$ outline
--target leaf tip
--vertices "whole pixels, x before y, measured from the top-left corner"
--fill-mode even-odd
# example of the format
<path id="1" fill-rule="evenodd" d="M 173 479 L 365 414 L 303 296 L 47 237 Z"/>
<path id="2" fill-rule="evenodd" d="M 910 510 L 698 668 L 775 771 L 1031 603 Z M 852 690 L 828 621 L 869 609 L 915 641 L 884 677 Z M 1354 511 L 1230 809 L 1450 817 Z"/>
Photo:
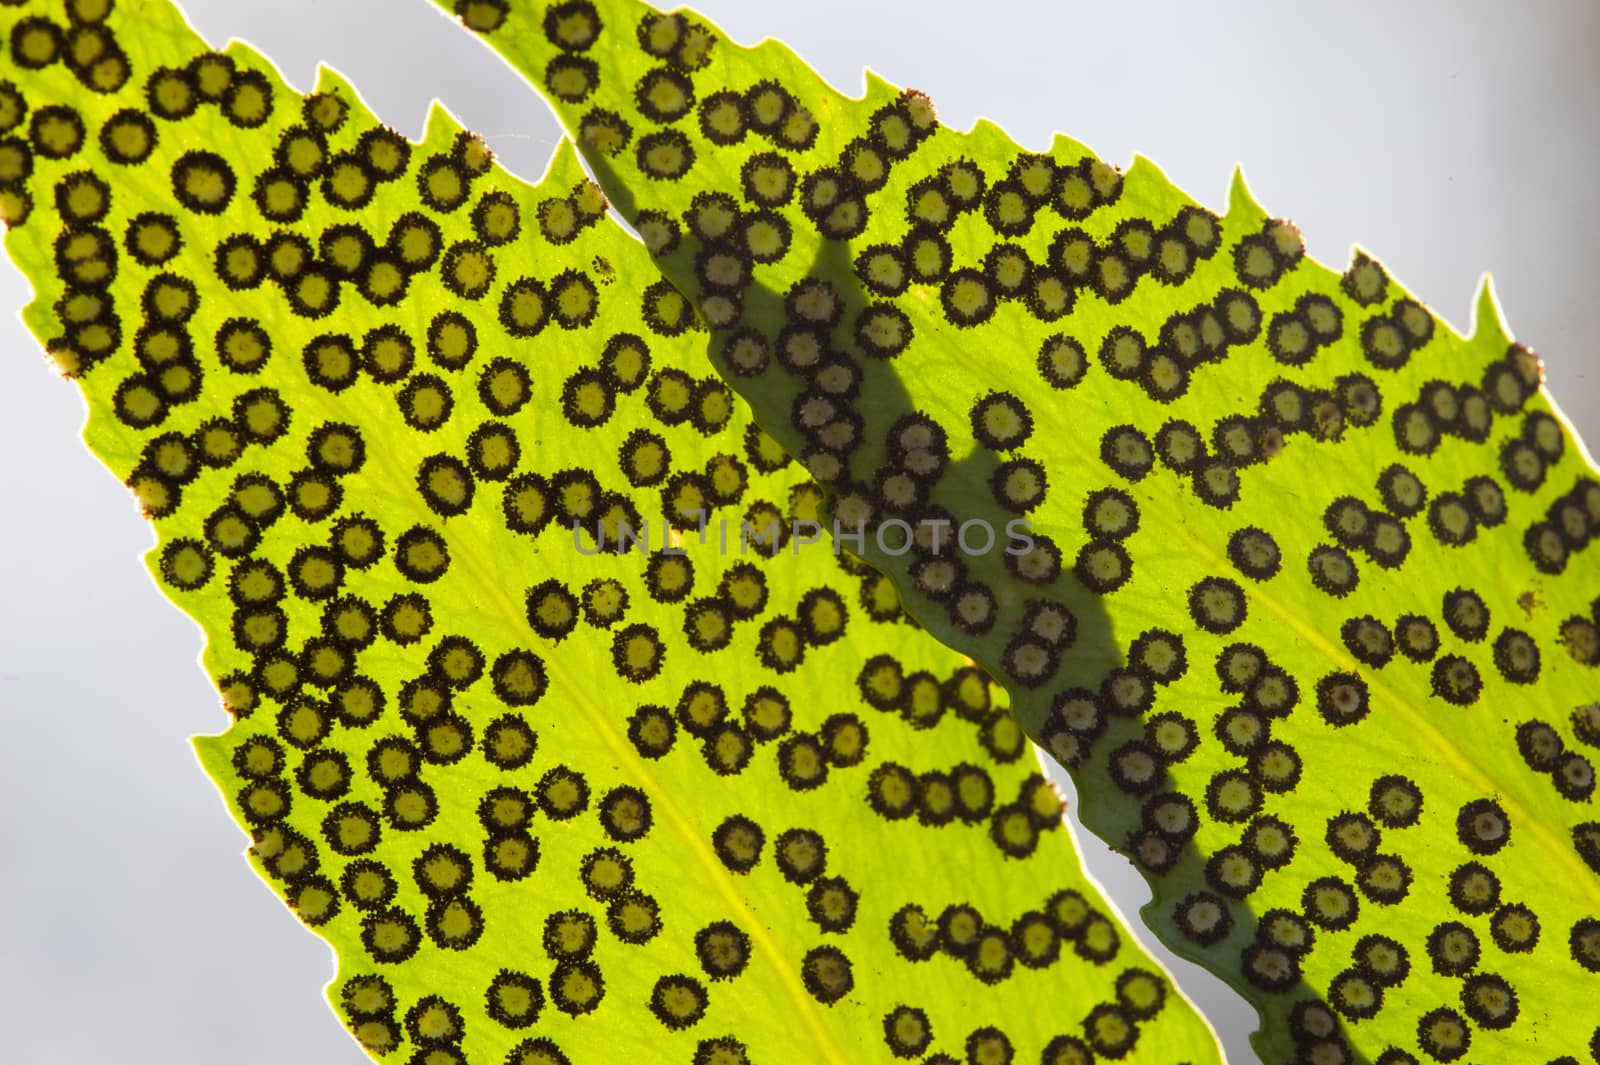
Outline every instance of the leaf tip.
<path id="1" fill-rule="evenodd" d="M 1476 295 L 1473 304 L 1468 336 L 1474 341 L 1490 339 L 1498 346 L 1509 345 L 1513 339 L 1504 317 L 1494 286 L 1492 276 L 1486 272 L 1480 276 Z"/>
<path id="2" fill-rule="evenodd" d="M 886 101 L 896 99 L 900 94 L 900 89 L 869 66 L 863 69 L 865 93 L 864 99 L 869 102 L 875 102 L 881 99 Z"/>
<path id="3" fill-rule="evenodd" d="M 1248 185 L 1242 164 L 1236 164 L 1231 178 L 1228 199 L 1229 207 L 1228 212 L 1230 216 L 1244 215 L 1265 218 L 1266 212 L 1253 195 Z"/>
<path id="4" fill-rule="evenodd" d="M 428 103 L 428 111 L 423 130 L 422 144 L 430 144 L 448 142 L 466 130 L 458 119 L 440 99 L 434 98 Z"/>

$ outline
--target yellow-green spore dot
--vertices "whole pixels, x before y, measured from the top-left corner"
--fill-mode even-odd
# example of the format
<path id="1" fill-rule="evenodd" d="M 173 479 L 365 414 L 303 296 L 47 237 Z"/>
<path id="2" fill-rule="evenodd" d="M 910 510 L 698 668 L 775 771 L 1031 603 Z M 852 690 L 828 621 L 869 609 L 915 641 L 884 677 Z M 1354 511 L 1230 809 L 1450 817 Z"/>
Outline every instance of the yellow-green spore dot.
<path id="1" fill-rule="evenodd" d="M 455 404 L 449 388 L 444 381 L 431 375 L 421 374 L 412 377 L 397 397 L 402 415 L 412 427 L 425 432 L 439 428 L 449 418 Z"/>
<path id="2" fill-rule="evenodd" d="M 324 196 L 336 205 L 353 209 L 365 205 L 374 193 L 374 178 L 353 156 L 335 157 L 330 163 L 322 179 L 322 189 Z"/>
<path id="3" fill-rule="evenodd" d="M 613 662 L 620 676 L 629 681 L 641 682 L 654 676 L 661 670 L 665 653 L 665 648 L 653 630 L 643 625 L 634 625 L 620 632 L 613 643 L 612 654 Z"/>
<path id="4" fill-rule="evenodd" d="M 418 177 L 424 201 L 436 210 L 449 211 L 460 205 L 466 197 L 468 188 L 465 176 L 445 157 L 436 157 L 427 164 Z"/>

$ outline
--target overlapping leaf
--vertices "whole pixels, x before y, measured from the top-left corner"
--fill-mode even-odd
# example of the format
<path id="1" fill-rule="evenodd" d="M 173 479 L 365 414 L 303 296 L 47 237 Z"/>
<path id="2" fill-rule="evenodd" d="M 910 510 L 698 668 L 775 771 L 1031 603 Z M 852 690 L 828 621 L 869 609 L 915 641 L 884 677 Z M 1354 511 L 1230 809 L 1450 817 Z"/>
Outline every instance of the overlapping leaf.
<path id="1" fill-rule="evenodd" d="M 704 366 L 697 322 L 563 148 L 538 189 L 499 171 L 482 143 L 436 111 L 417 146 L 379 125 L 335 74 L 302 99 L 248 48 L 209 52 L 170 5 L 73 2 L 0 15 L 9 78 L 0 91 L 7 246 L 37 288 L 26 320 L 90 400 L 89 445 L 130 487 L 159 532 L 151 572 L 208 634 L 204 660 L 235 720 L 223 734 L 198 740 L 201 757 L 254 839 L 250 857 L 294 911 L 338 952 L 332 1003 L 374 1057 L 417 1062 L 818 1061 L 1217 1060 L 1212 1034 L 1111 917 L 1077 866 L 1054 793 L 983 673 L 903 619 L 883 578 L 806 539 L 822 495 Z"/>
<path id="2" fill-rule="evenodd" d="M 1065 137 L 1044 153 L 1024 152 L 988 123 L 964 135 L 938 125 L 930 101 L 870 78 L 864 100 L 844 98 L 776 42 L 743 50 L 706 22 L 622 0 L 552 4 L 472 0 L 446 5 L 545 93 L 665 272 L 716 327 L 711 357 L 769 430 L 828 487 L 829 513 L 900 588 L 911 614 L 1007 683 L 1019 720 L 1075 774 L 1089 825 L 1140 864 L 1156 891 L 1147 918 L 1167 942 L 1240 986 L 1264 1015 L 1257 1045 L 1267 1061 L 1600 1059 L 1591 1005 L 1600 971 L 1600 822 L 1594 813 L 1592 748 L 1600 741 L 1600 580 L 1590 539 L 1600 532 L 1600 482 L 1542 389 L 1538 360 L 1508 335 L 1485 288 L 1470 338 L 1439 322 L 1362 253 L 1340 275 L 1306 258 L 1294 226 L 1268 217 L 1238 181 L 1223 216 L 1192 202 L 1142 158 L 1125 175 Z M 1020 517 L 1032 523 L 1034 550 L 1017 556 L 993 548 L 995 530 Z"/>

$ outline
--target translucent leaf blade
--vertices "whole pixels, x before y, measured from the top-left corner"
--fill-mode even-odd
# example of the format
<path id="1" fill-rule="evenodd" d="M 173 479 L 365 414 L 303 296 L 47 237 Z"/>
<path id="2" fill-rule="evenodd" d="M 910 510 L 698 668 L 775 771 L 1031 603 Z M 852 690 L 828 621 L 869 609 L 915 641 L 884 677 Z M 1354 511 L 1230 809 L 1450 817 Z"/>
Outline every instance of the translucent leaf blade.
<path id="1" fill-rule="evenodd" d="M 340 958 L 329 998 L 360 1042 L 383 1060 L 534 1062 L 605 1060 L 859 1060 L 905 1052 L 1040 1052 L 1084 1039 L 1214 1061 L 1211 1033 L 1115 924 L 1076 865 L 1053 793 L 980 673 L 909 624 L 872 573 L 821 548 L 741 549 L 741 518 L 783 530 L 818 504 L 804 475 L 750 427 L 747 411 L 702 366 L 693 316 L 605 210 L 568 149 L 536 189 L 515 181 L 441 111 L 419 145 L 379 128 L 351 87 L 330 72 L 304 100 L 243 45 L 210 54 L 169 4 L 94 8 L 7 12 L 0 33 L 27 64 L 16 67 L 5 149 L 32 169 L 5 189 L 9 248 L 36 286 L 26 319 L 90 401 L 89 445 L 133 490 L 161 539 L 147 562 L 158 583 L 208 634 L 204 662 L 235 719 L 225 733 L 197 740 L 201 758 L 252 837 L 251 861 Z M 917 907 L 932 921 L 954 905 L 951 950 L 912 963 L 889 933 Z M 648 551 L 597 552 L 626 525 L 649 537 Z M 900 942 L 922 959 L 926 929 L 911 921 Z M 1009 872 L 1050 866 L 1051 888 Z M 689 511 L 707 511 L 711 535 L 702 541 Z"/>
<path id="2" fill-rule="evenodd" d="M 1307 259 L 1293 226 L 1269 218 L 1238 181 L 1222 215 L 1195 204 L 1142 158 L 1124 175 L 1065 137 L 1043 154 L 1024 153 L 989 123 L 964 135 L 937 125 L 929 102 L 870 78 L 863 101 L 838 94 L 776 42 L 742 50 L 699 19 L 618 2 L 560 7 L 486 3 L 457 12 L 549 97 L 618 204 L 654 245 L 663 269 L 717 326 L 711 356 L 768 429 L 832 488 L 831 513 L 870 538 L 893 519 L 998 527 L 1023 516 L 1052 547 L 1023 560 L 990 552 L 866 551 L 897 583 L 913 616 L 1007 682 L 1019 720 L 1075 772 L 1089 825 L 1145 868 L 1157 896 L 1149 918 L 1170 945 L 1224 974 L 1264 1012 L 1263 1058 L 1409 1055 L 1527 1060 L 1589 1052 L 1593 1026 L 1576 1021 L 1598 966 L 1591 755 L 1598 582 L 1589 543 L 1600 513 L 1594 469 L 1542 390 L 1536 358 L 1511 340 L 1486 291 L 1470 338 L 1437 321 L 1363 252 L 1340 274 Z M 1075 640 L 1041 631 L 1040 600 L 1072 612 Z M 1415 784 L 1423 807 L 1416 819 L 1393 776 Z M 712 204 L 738 221 L 720 232 L 703 224 Z M 830 375 L 860 381 L 824 404 Z"/>

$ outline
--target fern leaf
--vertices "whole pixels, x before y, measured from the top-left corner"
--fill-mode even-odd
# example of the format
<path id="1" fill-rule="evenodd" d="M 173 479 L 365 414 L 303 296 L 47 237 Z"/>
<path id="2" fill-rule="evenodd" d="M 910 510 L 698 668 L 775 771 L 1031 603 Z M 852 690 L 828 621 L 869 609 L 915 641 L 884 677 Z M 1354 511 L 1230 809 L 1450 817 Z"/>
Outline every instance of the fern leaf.
<path id="1" fill-rule="evenodd" d="M 1591 540 L 1600 529 L 1600 480 L 1545 391 L 1537 358 L 1510 336 L 1486 287 L 1465 337 L 1434 316 L 1363 252 L 1341 272 L 1309 260 L 1294 226 L 1268 216 L 1238 179 L 1221 215 L 1195 203 L 1142 158 L 1124 174 L 1063 136 L 1045 153 L 1024 152 L 988 122 L 964 134 L 939 125 L 929 100 L 870 77 L 864 100 L 840 95 L 777 42 L 742 49 L 701 19 L 620 0 L 542 5 L 479 0 L 452 9 L 546 94 L 619 207 L 714 328 L 711 358 L 769 431 L 828 488 L 829 515 L 899 587 L 910 614 L 1005 682 L 1022 725 L 1074 773 L 1089 826 L 1142 867 L 1156 895 L 1145 915 L 1167 944 L 1222 974 L 1259 1008 L 1263 1060 L 1540 1060 L 1593 1053 L 1599 1036 L 1586 1009 L 1600 968 L 1600 826 L 1592 809 L 1600 592 Z M 1032 550 L 1007 554 L 992 536 L 1011 521 L 1027 524 Z"/>
<path id="2" fill-rule="evenodd" d="M 328 997 L 354 1036 L 379 1060 L 544 1065 L 629 1058 L 697 1063 L 1102 1056 L 1216 1061 L 1212 1034 L 1119 926 L 1077 865 L 1054 792 L 986 676 L 904 619 L 892 590 L 870 569 L 805 540 L 822 497 L 704 364 L 696 316 L 620 226 L 566 147 L 536 188 L 499 171 L 483 143 L 438 109 L 417 145 L 378 125 L 350 86 L 328 70 L 304 99 L 246 46 L 210 52 L 169 4 L 71 2 L 0 11 L 8 80 L 0 89 L 0 196 L 10 252 L 36 286 L 24 318 L 90 403 L 87 443 L 131 490 L 158 533 L 149 571 L 207 635 L 203 661 L 233 719 L 224 732 L 196 740 L 200 758 L 251 837 L 251 863 L 340 959 Z"/>

